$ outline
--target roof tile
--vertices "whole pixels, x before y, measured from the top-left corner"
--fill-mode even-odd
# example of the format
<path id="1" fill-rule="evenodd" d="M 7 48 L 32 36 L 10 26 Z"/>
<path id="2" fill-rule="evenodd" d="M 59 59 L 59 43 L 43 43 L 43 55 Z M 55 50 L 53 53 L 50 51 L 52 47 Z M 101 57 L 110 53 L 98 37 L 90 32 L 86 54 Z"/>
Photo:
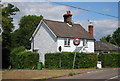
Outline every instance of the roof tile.
<path id="1" fill-rule="evenodd" d="M 120 47 L 117 46 L 113 44 L 106 42 L 102 42 L 98 41 L 96 42 L 95 43 L 95 50 L 98 51 L 115 51 L 120 50 Z"/>
<path id="2" fill-rule="evenodd" d="M 63 37 L 76 38 L 76 37 L 88 39 L 94 39 L 94 37 L 89 34 L 80 24 L 73 24 L 71 28 L 67 23 L 63 22 L 48 20 L 44 19 L 43 21 L 47 24 L 50 29 L 59 37 Z"/>

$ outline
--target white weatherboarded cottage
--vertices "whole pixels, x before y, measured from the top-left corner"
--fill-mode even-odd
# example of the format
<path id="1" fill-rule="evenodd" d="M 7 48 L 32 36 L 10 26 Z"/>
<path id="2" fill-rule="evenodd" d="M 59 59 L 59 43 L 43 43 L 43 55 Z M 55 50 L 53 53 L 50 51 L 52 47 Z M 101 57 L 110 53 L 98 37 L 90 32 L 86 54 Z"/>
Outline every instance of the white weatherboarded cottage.
<path id="1" fill-rule="evenodd" d="M 72 15 L 69 10 L 63 17 L 64 17 L 64 22 L 55 21 L 49 20 L 44 19 L 42 20 L 41 21 L 33 34 L 30 40 L 31 40 L 31 50 L 34 51 L 38 52 L 39 54 L 39 61 L 44 63 L 45 59 L 45 54 L 48 53 L 52 53 L 59 52 L 59 47 L 61 47 L 61 51 L 64 52 L 84 52 L 93 53 L 94 51 L 94 42 L 95 40 L 93 36 L 93 26 L 91 23 L 88 27 L 89 31 L 88 32 L 79 24 L 72 24 L 71 19 L 72 21 Z M 80 38 L 80 43 L 77 47 L 73 44 L 73 40 L 76 38 Z"/>

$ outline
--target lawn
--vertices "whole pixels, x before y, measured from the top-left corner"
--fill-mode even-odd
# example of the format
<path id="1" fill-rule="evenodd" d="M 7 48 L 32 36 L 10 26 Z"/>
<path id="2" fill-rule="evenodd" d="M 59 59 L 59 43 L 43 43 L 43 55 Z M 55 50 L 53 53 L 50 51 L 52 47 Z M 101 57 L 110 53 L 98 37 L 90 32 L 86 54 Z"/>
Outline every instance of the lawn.
<path id="1" fill-rule="evenodd" d="M 72 69 L 60 70 L 47 70 L 43 69 L 45 70 L 6 70 L 2 71 L 2 78 L 5 79 L 42 79 L 53 78 L 54 76 L 54 78 L 62 76 L 70 76 L 72 74 L 79 74 L 84 73 L 86 72 L 81 69 L 77 69 L 71 70 Z"/>

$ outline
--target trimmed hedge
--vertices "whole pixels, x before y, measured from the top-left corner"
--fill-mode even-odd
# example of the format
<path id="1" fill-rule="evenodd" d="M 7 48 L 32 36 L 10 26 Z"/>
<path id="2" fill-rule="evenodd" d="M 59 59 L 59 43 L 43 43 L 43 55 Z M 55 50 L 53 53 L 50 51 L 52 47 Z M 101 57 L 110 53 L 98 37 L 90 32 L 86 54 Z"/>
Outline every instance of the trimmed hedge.
<path id="1" fill-rule="evenodd" d="M 61 69 L 72 69 L 73 65 L 74 54 L 75 54 L 74 52 L 64 52 L 62 53 L 47 53 L 45 56 L 45 68 L 54 69 L 59 69 L 60 67 L 60 62 L 61 64 Z M 96 67 L 97 63 L 97 54 L 93 53 L 76 53 L 76 54 L 75 66 L 76 70 L 78 68 L 87 68 Z M 61 58 L 61 63 L 60 61 Z"/>
<path id="2" fill-rule="evenodd" d="M 102 67 L 120 67 L 120 53 L 103 53 L 99 54 L 99 60 L 103 61 L 102 62 Z"/>
<path id="3" fill-rule="evenodd" d="M 18 53 L 26 50 L 24 46 L 20 46 L 20 47 L 15 48 L 11 51 L 10 55 L 13 55 L 18 54 Z"/>
<path id="4" fill-rule="evenodd" d="M 32 52 L 28 51 L 24 51 L 22 52 L 17 53 L 19 54 L 14 54 L 14 57 L 13 54 L 11 58 L 10 56 L 10 59 L 11 65 L 13 69 L 35 69 L 37 65 L 37 63 L 39 60 L 39 54 L 37 53 Z"/>

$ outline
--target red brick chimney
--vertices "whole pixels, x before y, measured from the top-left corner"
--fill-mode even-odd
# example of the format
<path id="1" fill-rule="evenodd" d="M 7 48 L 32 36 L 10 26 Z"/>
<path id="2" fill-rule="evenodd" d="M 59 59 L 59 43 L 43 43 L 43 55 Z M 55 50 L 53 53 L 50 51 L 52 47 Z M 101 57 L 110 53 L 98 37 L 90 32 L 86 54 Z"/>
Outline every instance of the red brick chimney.
<path id="1" fill-rule="evenodd" d="M 69 24 L 72 25 L 72 15 L 70 11 L 67 11 L 67 13 L 63 15 L 64 19 L 64 22 Z"/>
<path id="2" fill-rule="evenodd" d="M 89 22 L 88 29 L 88 33 L 89 31 L 90 35 L 94 37 L 94 29 L 92 23 L 93 22 Z"/>

